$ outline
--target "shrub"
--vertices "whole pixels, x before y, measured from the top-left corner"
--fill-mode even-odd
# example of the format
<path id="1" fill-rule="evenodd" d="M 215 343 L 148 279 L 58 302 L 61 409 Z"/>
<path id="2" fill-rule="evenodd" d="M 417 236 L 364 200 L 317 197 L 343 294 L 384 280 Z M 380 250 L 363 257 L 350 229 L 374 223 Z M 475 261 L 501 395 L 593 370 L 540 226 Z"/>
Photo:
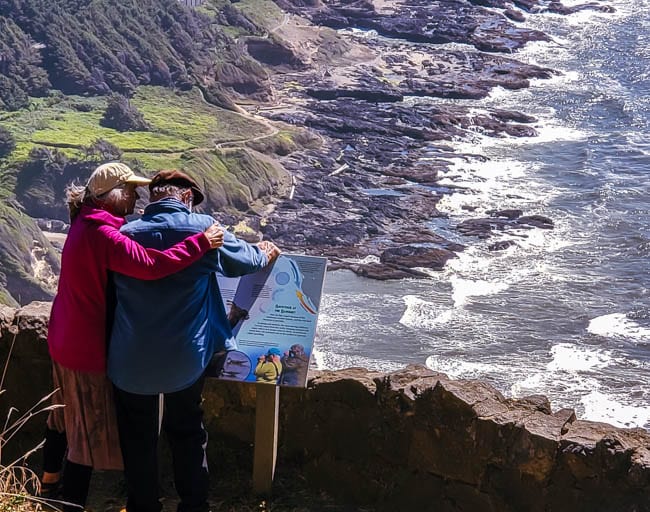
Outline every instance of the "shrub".
<path id="1" fill-rule="evenodd" d="M 130 102 L 126 97 L 120 94 L 113 94 L 109 97 L 106 110 L 100 122 L 101 125 L 110 128 L 123 132 L 126 131 L 147 131 L 151 128 L 145 120 L 141 112 L 134 106 Z"/>
<path id="2" fill-rule="evenodd" d="M 7 156 L 15 149 L 16 145 L 15 139 L 11 132 L 4 128 L 0 126 L 0 158 L 3 158 Z"/>
<path id="3" fill-rule="evenodd" d="M 84 149 L 87 158 L 90 159 L 102 161 L 120 160 L 122 156 L 122 152 L 118 147 L 106 140 L 100 138 Z"/>

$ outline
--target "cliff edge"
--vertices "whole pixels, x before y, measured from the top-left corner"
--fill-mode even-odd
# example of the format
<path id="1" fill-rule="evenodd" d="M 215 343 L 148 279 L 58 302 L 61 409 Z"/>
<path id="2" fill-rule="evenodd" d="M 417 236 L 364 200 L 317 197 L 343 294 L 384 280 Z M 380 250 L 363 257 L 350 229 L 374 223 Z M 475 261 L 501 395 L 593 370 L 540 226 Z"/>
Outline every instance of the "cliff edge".
<path id="1" fill-rule="evenodd" d="M 389 511 L 500 512 L 542 511 L 639 512 L 650 511 L 650 434 L 643 429 L 620 429 L 607 424 L 577 419 L 572 409 L 553 411 L 543 395 L 510 400 L 485 382 L 454 380 L 416 364 L 386 375 L 358 368 L 335 371 L 313 371 L 307 389 L 281 389 L 280 436 L 278 467 L 296 474 L 296 485 L 326 491 L 342 503 L 352 504 L 365 510 Z M 24 412 L 49 392 L 51 386 L 46 336 L 50 303 L 36 302 L 19 309 L 0 307 L 0 354 L 3 362 L 12 350 L 0 403 L 3 416 L 11 405 Z M 240 460 L 245 467 L 250 464 L 254 434 L 255 385 L 209 380 L 205 393 L 206 422 L 213 444 L 210 456 L 219 478 L 227 478 L 229 473 L 242 475 L 238 468 L 221 468 L 222 454 L 214 451 L 222 439 L 231 447 L 241 447 L 241 456 L 227 459 L 230 466 Z M 41 436 L 45 418 L 36 418 L 23 428 L 10 451 L 23 454 Z"/>

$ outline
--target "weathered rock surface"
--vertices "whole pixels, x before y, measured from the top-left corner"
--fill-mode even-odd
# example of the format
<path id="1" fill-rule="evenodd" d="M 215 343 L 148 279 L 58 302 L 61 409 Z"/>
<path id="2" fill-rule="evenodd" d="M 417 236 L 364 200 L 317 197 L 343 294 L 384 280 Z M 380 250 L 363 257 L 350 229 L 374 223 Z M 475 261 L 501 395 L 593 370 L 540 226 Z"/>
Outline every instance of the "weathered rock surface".
<path id="1" fill-rule="evenodd" d="M 642 429 L 619 429 L 610 425 L 576 419 L 574 412 L 566 409 L 553 412 L 546 398 L 538 395 L 510 400 L 485 382 L 454 380 L 421 366 L 415 365 L 387 374 L 356 368 L 337 371 L 312 371 L 307 389 L 281 389 L 279 467 L 296 473 L 296 481 L 329 492 L 343 502 L 368 510 L 386 511 L 501 512 L 650 512 L 650 434 Z M 20 309 L 0 308 L 0 353 L 4 359 L 13 343 L 13 351 L 0 405 L 4 413 L 10 405 L 24 412 L 50 390 L 51 382 L 45 338 L 49 303 L 35 303 Z M 248 466 L 254 434 L 255 385 L 208 380 L 205 393 L 206 423 L 212 439 L 232 439 L 230 446 L 243 446 L 241 455 L 232 459 Z M 11 449 L 31 447 L 42 434 L 45 417 L 35 418 L 21 430 Z M 236 467 L 218 473 L 221 479 L 238 472 Z M 213 467 L 219 467 L 220 453 L 211 453 Z"/>

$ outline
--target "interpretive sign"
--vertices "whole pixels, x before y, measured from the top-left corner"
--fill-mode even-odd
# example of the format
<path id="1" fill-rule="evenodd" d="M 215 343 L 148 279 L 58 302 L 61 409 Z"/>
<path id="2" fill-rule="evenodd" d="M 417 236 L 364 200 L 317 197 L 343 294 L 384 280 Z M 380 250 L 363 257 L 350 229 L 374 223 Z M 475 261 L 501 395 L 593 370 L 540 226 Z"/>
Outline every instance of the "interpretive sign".
<path id="1" fill-rule="evenodd" d="M 281 254 L 273 265 L 256 273 L 238 278 L 218 277 L 219 285 L 228 316 L 238 348 L 219 355 L 207 374 L 223 379 L 302 387 L 306 385 L 307 373 L 315 335 L 327 262 L 327 258 L 301 255 Z"/>

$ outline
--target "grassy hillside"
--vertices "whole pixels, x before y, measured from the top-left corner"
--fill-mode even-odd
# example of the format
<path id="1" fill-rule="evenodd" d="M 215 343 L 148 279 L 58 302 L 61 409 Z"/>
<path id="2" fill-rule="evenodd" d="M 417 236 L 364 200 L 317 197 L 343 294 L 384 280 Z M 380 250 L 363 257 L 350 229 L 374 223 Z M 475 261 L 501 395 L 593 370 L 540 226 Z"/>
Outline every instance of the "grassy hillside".
<path id="1" fill-rule="evenodd" d="M 0 0 L 0 126 L 12 133 L 16 147 L 0 164 L 0 303 L 16 304 L 52 296 L 51 272 L 58 272 L 58 254 L 42 235 L 33 218 L 68 219 L 64 203 L 64 186 L 73 181 L 84 181 L 95 166 L 105 160 L 119 158 L 147 176 L 162 168 L 182 168 L 204 184 L 208 197 L 203 210 L 225 212 L 234 218 L 260 199 L 279 192 L 287 184 L 283 170 L 258 152 L 285 154 L 294 148 L 292 128 L 281 132 L 262 121 L 235 111 L 234 101 L 254 101 L 268 97 L 269 87 L 264 67 L 251 59 L 233 38 L 245 35 L 263 35 L 283 21 L 284 15 L 271 0 L 244 0 L 235 4 L 222 0 L 207 1 L 199 10 L 189 9 L 175 0 L 92 0 Z M 149 127 L 147 131 L 119 131 L 101 125 L 110 92 L 124 93 L 131 105 L 141 113 Z M 206 103 L 202 90 L 211 101 L 227 106 L 229 110 Z"/>
<path id="2" fill-rule="evenodd" d="M 100 126 L 99 122 L 106 105 L 106 97 L 93 98 L 57 95 L 49 98 L 32 100 L 29 108 L 10 113 L 0 112 L 0 124 L 15 136 L 16 148 L 3 163 L 0 170 L 0 194 L 7 198 L 15 197 L 24 213 L 7 204 L 0 216 L 0 244 L 6 245 L 0 253 L 0 272 L 10 277 L 6 285 L 9 289 L 36 288 L 28 257 L 34 240 L 51 249 L 40 235 L 30 216 L 68 220 L 64 203 L 64 188 L 70 181 L 84 181 L 101 159 L 90 153 L 89 148 L 98 139 L 108 141 L 123 153 L 120 158 L 147 176 L 162 168 L 182 168 L 204 185 L 208 195 L 203 211 L 234 212 L 247 209 L 254 200 L 274 193 L 282 183 L 282 171 L 243 147 L 247 139 L 273 134 L 270 127 L 254 119 L 207 104 L 198 90 L 176 91 L 161 87 L 141 86 L 131 100 L 143 114 L 152 129 L 146 132 L 121 132 Z M 48 289 L 39 294 L 33 291 L 23 297 L 48 298 Z M 5 290 L 0 297 L 0 302 L 15 303 Z M 225 141 L 230 147 L 219 150 L 216 145 Z M 30 229 L 8 229 L 18 223 Z M 0 273 L 0 289 L 5 286 Z M 52 256 L 53 265 L 56 270 L 56 256 Z"/>
<path id="3" fill-rule="evenodd" d="M 116 145 L 126 152 L 163 153 L 175 153 L 202 147 L 210 147 L 219 142 L 230 140 L 244 139 L 265 133 L 265 126 L 241 115 L 204 103 L 198 89 L 187 91 L 173 91 L 164 87 L 143 86 L 136 90 L 131 101 L 144 115 L 145 119 L 153 127 L 148 132 L 122 132 L 101 126 L 99 122 L 106 107 L 106 97 L 56 96 L 43 99 L 32 99 L 29 107 L 16 112 L 0 114 L 0 124 L 11 131 L 16 137 L 18 148 L 11 156 L 14 162 L 27 158 L 29 151 L 36 145 L 41 145 L 67 149 L 66 153 L 72 156 L 81 154 L 81 150 L 98 139 L 104 139 Z"/>

